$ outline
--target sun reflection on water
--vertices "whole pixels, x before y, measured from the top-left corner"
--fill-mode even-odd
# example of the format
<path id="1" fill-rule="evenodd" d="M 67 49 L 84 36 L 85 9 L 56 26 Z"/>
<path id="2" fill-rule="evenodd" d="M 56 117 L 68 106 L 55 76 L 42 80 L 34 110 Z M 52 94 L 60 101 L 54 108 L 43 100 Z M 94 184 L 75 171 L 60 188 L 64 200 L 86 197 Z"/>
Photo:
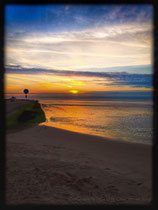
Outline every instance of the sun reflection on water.
<path id="1" fill-rule="evenodd" d="M 67 100 L 57 101 L 44 101 L 40 102 L 45 113 L 46 117 L 46 122 L 41 123 L 40 125 L 45 125 L 63 129 L 76 132 L 100 136 L 104 137 L 113 138 L 136 141 L 151 141 L 152 135 L 152 114 L 151 105 L 146 103 L 134 103 L 130 102 L 125 104 L 121 102 L 114 102 L 102 101 L 98 102 L 94 101 L 87 101 Z"/>

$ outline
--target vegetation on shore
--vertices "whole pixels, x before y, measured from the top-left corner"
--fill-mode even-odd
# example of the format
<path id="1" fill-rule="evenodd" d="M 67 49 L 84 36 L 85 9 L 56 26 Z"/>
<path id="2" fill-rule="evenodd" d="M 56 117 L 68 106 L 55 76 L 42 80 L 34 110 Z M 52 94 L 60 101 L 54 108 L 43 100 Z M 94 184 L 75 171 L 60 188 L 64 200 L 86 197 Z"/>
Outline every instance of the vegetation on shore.
<path id="1" fill-rule="evenodd" d="M 39 103 L 36 101 L 30 103 L 25 105 L 22 107 L 16 112 L 12 114 L 11 114 L 7 117 L 6 124 L 7 129 L 16 128 L 20 127 L 21 126 L 27 126 L 31 124 L 44 122 L 45 120 L 45 116 L 44 112 L 41 107 Z"/>

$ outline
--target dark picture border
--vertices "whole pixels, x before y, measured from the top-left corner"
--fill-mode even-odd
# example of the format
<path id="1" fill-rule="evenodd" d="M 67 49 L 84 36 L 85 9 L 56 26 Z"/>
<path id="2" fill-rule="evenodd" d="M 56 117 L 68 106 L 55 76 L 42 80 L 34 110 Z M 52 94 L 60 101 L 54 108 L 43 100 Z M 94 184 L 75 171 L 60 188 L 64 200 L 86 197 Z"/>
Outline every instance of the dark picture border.
<path id="1" fill-rule="evenodd" d="M 138 208 L 139 210 L 144 209 L 158 209 L 158 201 L 157 203 L 158 195 L 158 152 L 158 109 L 157 111 L 158 105 L 158 90 L 157 92 L 158 84 L 157 61 L 158 57 L 158 46 L 157 42 L 158 36 L 158 12 L 157 8 L 156 1 L 146 0 L 142 1 L 138 0 L 130 0 L 126 1 L 120 0 L 106 0 L 102 1 L 98 0 L 84 1 L 83 0 L 77 1 L 78 0 L 72 1 L 58 0 L 54 1 L 48 0 L 38 0 L 40 1 L 30 0 L 1 0 L 0 3 L 0 208 L 4 209 L 32 209 L 30 208 L 37 209 L 44 209 L 65 208 L 69 209 L 74 207 L 77 208 L 87 208 L 108 209 L 120 208 L 121 209 L 129 209 L 127 210 Z M 5 21 L 4 17 L 5 13 L 5 6 L 9 4 L 21 4 L 19 5 L 28 4 L 71 4 L 130 4 L 148 4 L 153 6 L 154 15 L 153 26 L 154 24 L 153 31 L 153 69 L 154 73 L 153 80 L 154 93 L 153 100 L 153 113 L 154 111 L 153 120 L 153 135 L 152 158 L 152 175 L 153 173 L 152 186 L 153 186 L 152 191 L 153 197 L 151 205 L 125 205 L 99 206 L 80 205 L 67 206 L 43 205 L 6 205 L 5 200 L 5 183 L 6 155 L 6 143 L 5 110 L 6 112 L 5 105 L 4 93 L 5 83 L 5 71 L 4 66 L 5 56 L 4 52 L 5 42 L 4 44 L 5 36 L 5 30 L 4 32 Z"/>

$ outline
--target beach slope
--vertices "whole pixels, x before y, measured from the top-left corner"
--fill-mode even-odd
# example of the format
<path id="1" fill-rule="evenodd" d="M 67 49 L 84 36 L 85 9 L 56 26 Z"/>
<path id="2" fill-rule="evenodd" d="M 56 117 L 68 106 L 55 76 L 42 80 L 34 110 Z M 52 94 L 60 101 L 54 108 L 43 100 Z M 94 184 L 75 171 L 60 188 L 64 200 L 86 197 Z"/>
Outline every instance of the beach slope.
<path id="1" fill-rule="evenodd" d="M 129 143 L 83 134 L 68 131 L 51 127 L 35 125 L 19 131 L 6 133 L 6 143 L 7 149 L 6 156 L 7 160 L 6 171 L 6 198 L 7 204 L 39 204 L 68 205 L 76 204 L 80 205 L 85 204 L 91 205 L 132 204 L 150 204 L 152 197 L 152 146 L 135 143 Z"/>

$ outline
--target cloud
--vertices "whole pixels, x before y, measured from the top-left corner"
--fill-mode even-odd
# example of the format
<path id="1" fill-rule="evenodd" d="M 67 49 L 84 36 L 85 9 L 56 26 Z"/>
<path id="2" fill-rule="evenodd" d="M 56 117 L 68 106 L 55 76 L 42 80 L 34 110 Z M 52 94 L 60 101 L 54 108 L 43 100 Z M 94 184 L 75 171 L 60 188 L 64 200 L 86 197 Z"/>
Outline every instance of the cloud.
<path id="1" fill-rule="evenodd" d="M 28 33 L 21 32 L 17 32 L 9 33 L 7 37 L 8 42 L 9 41 L 15 41 L 19 42 L 23 41 L 25 43 L 38 44 L 42 43 L 44 44 L 59 43 L 66 42 L 95 41 L 103 41 L 113 39 L 117 42 L 117 38 L 119 43 L 120 37 L 123 36 L 123 38 L 128 38 L 124 40 L 129 42 L 129 38 L 132 38 L 136 36 L 134 35 L 141 34 L 150 37 L 152 30 L 152 23 L 144 22 L 146 23 L 139 24 L 141 23 L 137 23 L 133 22 L 135 23 L 127 23 L 112 25 L 104 25 L 100 27 L 86 29 L 77 31 L 77 30 L 66 32 L 68 31 L 58 32 L 36 32 L 36 31 Z"/>
<path id="2" fill-rule="evenodd" d="M 152 74 L 153 72 L 153 70 L 152 65 L 135 65 L 131 66 L 117 66 L 113 67 L 101 68 L 97 67 L 99 68 L 93 68 L 93 66 L 91 67 L 90 65 L 89 68 L 85 68 L 84 67 L 84 71 L 90 71 L 94 72 L 92 71 L 107 72 L 123 72 L 121 71 L 130 73 L 143 74 Z M 78 68 L 80 69 L 77 70 L 83 70 L 83 69 Z"/>
<path id="3" fill-rule="evenodd" d="M 108 85 L 112 86 L 113 85 L 120 86 L 124 85 L 123 86 L 129 85 L 127 86 L 139 87 L 151 88 L 152 86 L 153 80 L 152 82 L 153 78 L 151 74 L 125 74 L 123 73 L 114 77 L 111 77 L 113 78 L 111 79 L 115 81 L 111 84 L 106 84 L 106 86 Z"/>
<path id="4" fill-rule="evenodd" d="M 99 83 L 103 85 L 116 86 L 126 86 L 141 87 L 150 88 L 152 87 L 152 83 L 153 77 L 151 74 L 130 74 L 126 72 L 98 72 L 80 71 L 76 71 L 60 70 L 50 69 L 30 68 L 22 68 L 15 66 L 10 65 L 6 67 L 6 74 L 24 74 L 29 75 L 34 74 L 32 75 L 41 74 L 56 75 L 60 76 L 75 77 L 83 77 L 92 78 L 90 77 L 97 78 L 102 78 L 107 79 L 112 82 L 108 84 L 107 83 L 106 81 L 105 83 L 102 81 Z"/>
<path id="5" fill-rule="evenodd" d="M 78 68 L 86 68 L 87 66 L 100 67 L 106 67 L 132 65 L 144 65 L 152 63 L 152 24 L 147 22 L 141 24 L 136 22 L 137 23 L 124 23 L 109 25 L 104 25 L 81 30 L 54 32 L 47 31 L 41 32 L 26 32 L 26 34 L 22 31 L 18 34 L 17 32 L 7 33 L 6 38 L 5 52 L 7 65 L 12 63 L 24 66 L 30 66 L 35 67 L 40 66 L 43 68 L 67 69 L 75 70 Z"/>
<path id="6" fill-rule="evenodd" d="M 87 85 L 84 89 L 87 87 L 86 91 L 91 88 L 91 90 L 114 89 L 120 88 L 121 89 L 130 88 L 141 89 L 141 87 L 150 88 L 152 84 L 152 69 L 145 66 L 151 66 L 152 62 L 152 7 L 148 6 L 114 5 L 108 6 L 103 5 L 99 6 L 79 5 L 56 5 L 52 6 L 46 6 L 32 7 L 26 6 L 17 7 L 11 6 L 7 6 L 6 14 L 5 37 L 5 51 L 6 75 L 15 77 L 7 79 L 9 85 L 14 81 L 14 86 L 16 83 L 16 79 L 29 81 L 33 85 L 42 83 L 44 89 L 45 84 L 49 82 L 50 90 L 56 81 L 56 86 L 70 87 L 69 82 L 63 83 L 59 80 L 70 77 L 70 79 L 85 81 Z"/>

